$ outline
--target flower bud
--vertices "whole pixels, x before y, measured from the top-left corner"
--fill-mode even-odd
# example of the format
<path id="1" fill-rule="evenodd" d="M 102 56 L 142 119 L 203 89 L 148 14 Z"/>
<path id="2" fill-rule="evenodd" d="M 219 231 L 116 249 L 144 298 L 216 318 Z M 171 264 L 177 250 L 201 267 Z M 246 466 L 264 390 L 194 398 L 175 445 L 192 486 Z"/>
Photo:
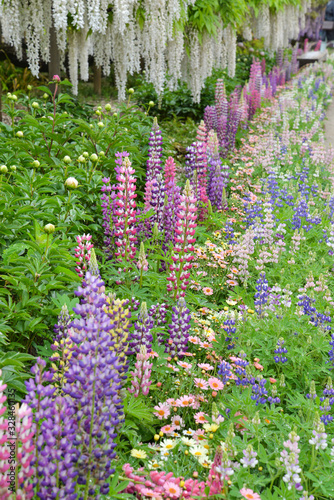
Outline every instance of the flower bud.
<path id="1" fill-rule="evenodd" d="M 105 110 L 107 111 L 111 111 L 112 108 L 110 104 L 108 102 L 105 106 Z"/>
<path id="2" fill-rule="evenodd" d="M 17 137 L 22 138 L 24 134 L 23 133 L 22 131 L 18 131 L 16 134 Z"/>
<path id="3" fill-rule="evenodd" d="M 12 94 L 11 98 L 13 101 L 17 101 L 18 98 L 17 97 L 15 94 Z"/>
<path id="4" fill-rule="evenodd" d="M 1 165 L 0 168 L 0 173 L 2 174 L 6 174 L 8 171 L 8 169 L 6 165 Z"/>
<path id="5" fill-rule="evenodd" d="M 104 151 L 101 150 L 98 154 L 100 157 L 104 157 L 105 155 Z"/>
<path id="6" fill-rule="evenodd" d="M 82 155 L 84 158 L 88 158 L 89 157 L 89 153 L 86 151 L 82 153 Z"/>
<path id="7" fill-rule="evenodd" d="M 101 114 L 101 112 L 98 108 L 95 112 L 96 115 L 100 116 Z"/>
<path id="8" fill-rule="evenodd" d="M 79 156 L 77 161 L 80 163 L 85 163 L 85 157 L 82 155 Z"/>
<path id="9" fill-rule="evenodd" d="M 38 160 L 34 160 L 32 163 L 33 168 L 39 168 L 40 166 L 40 162 Z"/>
<path id="10" fill-rule="evenodd" d="M 52 82 L 53 81 L 57 83 L 60 83 L 61 79 L 60 79 L 59 75 L 55 75 L 54 74 Z"/>
<path id="11" fill-rule="evenodd" d="M 128 91 L 129 94 L 133 94 L 134 93 L 134 89 L 133 88 L 129 88 Z"/>
<path id="12" fill-rule="evenodd" d="M 71 190 L 74 189 L 76 189 L 78 186 L 78 182 L 74 177 L 70 177 L 66 179 L 65 184 L 66 187 Z"/>
<path id="13" fill-rule="evenodd" d="M 96 162 L 98 161 L 98 157 L 97 154 L 93 153 L 90 157 L 90 159 L 92 162 Z"/>
<path id="14" fill-rule="evenodd" d="M 31 108 L 38 109 L 39 107 L 39 103 L 37 102 L 33 102 L 31 106 L 33 107 Z"/>
<path id="15" fill-rule="evenodd" d="M 103 128 L 104 127 L 104 123 L 101 121 L 99 122 L 98 123 L 98 127 Z"/>
<path id="16" fill-rule="evenodd" d="M 16 165 L 11 165 L 10 167 L 10 171 L 11 169 L 14 173 L 15 172 L 17 168 Z"/>
<path id="17" fill-rule="evenodd" d="M 149 104 L 150 107 L 152 107 L 156 104 L 152 101 L 150 101 Z"/>
<path id="18" fill-rule="evenodd" d="M 44 226 L 44 230 L 47 234 L 51 234 L 55 232 L 55 226 L 52 224 L 50 223 Z"/>
<path id="19" fill-rule="evenodd" d="M 71 159 L 67 154 L 63 159 L 64 163 L 67 164 L 71 163 Z"/>
<path id="20" fill-rule="evenodd" d="M 30 91 L 31 91 L 33 87 L 31 85 L 27 85 L 27 90 Z"/>
<path id="21" fill-rule="evenodd" d="M 44 92 L 43 97 L 45 100 L 48 99 L 49 96 L 46 92 L 45 94 Z"/>
<path id="22" fill-rule="evenodd" d="M 113 115 L 115 117 L 119 116 L 118 115 L 117 112 L 114 112 Z"/>

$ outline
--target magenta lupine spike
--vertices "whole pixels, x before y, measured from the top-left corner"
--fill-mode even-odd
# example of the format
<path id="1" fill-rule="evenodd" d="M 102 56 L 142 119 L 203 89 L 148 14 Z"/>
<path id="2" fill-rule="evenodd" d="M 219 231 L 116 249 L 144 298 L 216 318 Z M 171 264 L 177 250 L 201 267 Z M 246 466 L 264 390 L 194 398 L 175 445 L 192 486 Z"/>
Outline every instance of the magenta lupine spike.
<path id="1" fill-rule="evenodd" d="M 124 152 L 120 153 L 116 153 L 117 160 L 115 161 L 117 165 L 115 169 L 116 173 L 116 178 L 118 182 L 117 187 L 117 197 L 114 203 L 114 214 L 117 219 L 115 226 L 115 243 L 117 247 L 115 255 L 120 261 L 123 259 L 129 261 L 135 257 L 136 249 L 135 245 L 137 240 L 136 233 L 136 204 L 135 200 L 136 196 L 136 180 L 134 176 L 135 170 L 131 167 L 131 163 L 128 157 L 129 153 Z"/>
<path id="2" fill-rule="evenodd" d="M 8 420 L 5 418 L 3 416 L 7 408 L 4 404 L 6 402 L 7 398 L 4 392 L 7 387 L 7 384 L 4 384 L 2 380 L 0 380 L 0 499 L 7 500 L 11 495 L 12 491 L 9 489 L 7 480 L 8 480 L 7 474 L 9 473 L 10 465 L 8 462 L 10 455 L 10 449 L 8 445 L 8 440 L 9 436 L 8 431 Z M 14 476 L 14 493 L 15 491 L 15 474 Z M 0 377 L 1 375 L 1 369 L 0 371 Z"/>
<path id="3" fill-rule="evenodd" d="M 32 410 L 24 402 L 20 407 L 13 401 L 8 400 L 9 408 L 8 418 L 3 417 L 6 410 L 5 404 L 7 397 L 3 394 L 7 386 L 0 379 L 0 496 L 1 500 L 13 498 L 12 493 L 16 494 L 15 498 L 19 498 L 28 500 L 34 497 L 33 485 L 30 479 L 34 475 L 34 470 L 31 464 L 33 457 L 34 447 L 33 440 L 34 432 L 32 429 Z M 9 460 L 15 457 L 15 463 L 14 472 L 12 472 L 14 462 Z M 8 419 L 12 420 L 10 427 Z"/>
<path id="4" fill-rule="evenodd" d="M 145 345 L 142 345 L 139 352 L 136 357 L 137 360 L 135 366 L 135 370 L 131 374 L 133 378 L 132 383 L 132 387 L 127 390 L 131 393 L 137 398 L 141 392 L 144 396 L 148 396 L 150 385 L 153 383 L 150 380 L 152 368 L 153 364 L 148 361 L 150 357 Z"/>
<path id="5" fill-rule="evenodd" d="M 207 143 L 207 132 L 208 132 L 204 121 L 202 119 L 197 130 L 197 133 L 196 140 L 205 144 Z"/>
<path id="6" fill-rule="evenodd" d="M 162 170 L 162 164 L 161 160 L 162 154 L 162 138 L 161 131 L 158 124 L 156 116 L 155 117 L 150 135 L 148 152 L 149 156 L 147 163 L 147 180 L 151 180 L 155 178 Z"/>
<path id="7" fill-rule="evenodd" d="M 263 76 L 266 72 L 266 61 L 264 57 L 261 62 L 261 68 L 262 74 Z"/>
<path id="8" fill-rule="evenodd" d="M 190 271 L 192 267 L 191 261 L 195 258 L 193 254 L 195 238 L 194 239 L 196 224 L 197 200 L 192 191 L 189 180 L 187 180 L 178 209 L 178 217 L 175 232 L 175 239 L 174 250 L 171 257 L 173 262 L 170 266 L 170 273 L 167 279 L 167 291 L 174 291 L 174 298 L 177 299 L 185 295 L 185 291 L 189 283 Z"/>
<path id="9" fill-rule="evenodd" d="M 220 468 L 222 464 L 223 453 L 222 449 L 219 445 L 216 450 L 215 456 L 208 476 L 207 485 L 211 487 L 209 492 L 211 496 L 219 493 L 222 489 L 224 485 L 225 478 L 223 476 L 220 472 Z"/>
<path id="10" fill-rule="evenodd" d="M 77 264 L 76 271 L 79 277 L 83 277 L 87 269 L 87 266 L 89 262 L 91 254 L 91 250 L 94 246 L 90 241 L 92 238 L 92 236 L 88 234 L 86 236 L 85 234 L 81 236 L 76 236 L 76 238 L 78 245 L 75 249 L 75 257 L 78 259 L 76 263 Z"/>
<path id="11" fill-rule="evenodd" d="M 166 186 L 166 191 L 164 208 L 163 219 L 164 243 L 167 244 L 174 240 L 174 232 L 176 225 L 178 209 L 178 206 L 180 202 L 181 191 L 180 187 L 176 184 L 175 180 L 171 181 Z"/>
<path id="12" fill-rule="evenodd" d="M 33 439 L 34 435 L 32 410 L 26 403 L 22 403 L 20 407 L 17 409 L 16 422 L 17 458 L 16 456 L 18 472 L 17 476 L 18 488 L 16 492 L 16 499 L 21 495 L 21 498 L 30 499 L 34 497 L 33 485 L 28 479 L 34 475 L 34 470 L 31 464 L 34 456 L 34 444 Z"/>
<path id="13" fill-rule="evenodd" d="M 153 186 L 153 181 L 151 180 L 147 180 L 145 186 L 145 194 L 144 198 L 145 204 L 145 210 L 148 211 L 151 207 L 152 192 Z"/>
<path id="14" fill-rule="evenodd" d="M 198 189 L 197 198 L 201 199 L 206 196 L 207 180 L 207 147 L 206 143 L 201 142 L 197 141 L 195 144 L 196 152 L 196 167 L 197 173 Z"/>
<path id="15" fill-rule="evenodd" d="M 174 159 L 170 156 L 169 156 L 166 161 L 165 164 L 165 184 L 167 189 L 168 184 L 175 179 L 176 167 L 176 165 Z"/>

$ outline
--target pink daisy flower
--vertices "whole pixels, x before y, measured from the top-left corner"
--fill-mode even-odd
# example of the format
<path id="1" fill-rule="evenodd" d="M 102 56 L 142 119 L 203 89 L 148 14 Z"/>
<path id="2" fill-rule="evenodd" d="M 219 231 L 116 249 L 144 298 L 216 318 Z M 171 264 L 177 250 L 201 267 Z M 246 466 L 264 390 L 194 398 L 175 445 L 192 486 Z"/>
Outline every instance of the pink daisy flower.
<path id="1" fill-rule="evenodd" d="M 157 411 L 153 412 L 160 420 L 163 419 L 167 418 L 170 414 L 169 406 L 165 403 L 158 403 L 160 404 L 156 406 L 153 408 Z"/>
<path id="2" fill-rule="evenodd" d="M 184 426 L 183 423 L 183 419 L 179 415 L 175 415 L 172 419 L 173 427 L 174 429 L 179 430 Z"/>
<path id="3" fill-rule="evenodd" d="M 174 406 L 181 407 L 191 407 L 193 403 L 193 398 L 189 398 L 191 397 L 184 395 L 186 396 L 181 396 L 180 398 L 176 400 L 176 405 Z"/>
<path id="4" fill-rule="evenodd" d="M 195 422 L 201 424 L 206 423 L 208 422 L 206 417 L 209 416 L 203 412 L 199 412 L 194 415 Z"/>
<path id="5" fill-rule="evenodd" d="M 259 494 L 253 492 L 253 490 L 245 488 L 242 488 L 240 491 L 241 495 L 247 499 L 248 500 L 261 500 L 261 498 Z"/>
<path id="6" fill-rule="evenodd" d="M 173 425 L 169 425 L 169 424 L 161 428 L 161 432 L 163 432 L 163 433 L 168 435 L 173 433 L 176 428 L 177 427 Z"/>
<path id="7" fill-rule="evenodd" d="M 203 293 L 207 296 L 209 296 L 213 294 L 213 289 L 209 287 L 206 287 L 202 288 Z"/>
<path id="8" fill-rule="evenodd" d="M 216 390 L 221 390 L 224 388 L 224 384 L 219 379 L 215 377 L 211 377 L 210 379 L 209 377 L 208 383 L 211 389 Z"/>
<path id="9" fill-rule="evenodd" d="M 165 491 L 171 499 L 176 499 L 180 498 L 182 490 L 181 489 L 178 485 L 170 481 L 166 481 L 163 486 L 163 487 Z"/>
<path id="10" fill-rule="evenodd" d="M 190 340 L 188 341 L 194 344 L 199 344 L 200 340 L 199 337 L 195 336 L 190 336 L 188 340 Z"/>
<path id="11" fill-rule="evenodd" d="M 186 370 L 191 370 L 192 366 L 192 364 L 182 361 L 178 361 L 180 362 L 177 362 L 177 364 Z"/>
<path id="12" fill-rule="evenodd" d="M 194 381 L 195 386 L 203 390 L 208 390 L 209 386 L 208 387 L 208 382 L 206 380 L 199 378 L 195 378 Z"/>
<path id="13" fill-rule="evenodd" d="M 189 394 L 189 396 L 192 400 L 191 407 L 194 409 L 198 409 L 200 406 L 199 400 L 199 396 L 197 395 Z"/>
<path id="14" fill-rule="evenodd" d="M 170 406 L 177 406 L 177 402 L 176 399 L 172 398 L 169 398 L 167 399 L 165 404 L 168 404 Z"/>
<path id="15" fill-rule="evenodd" d="M 214 367 L 206 363 L 201 363 L 197 365 L 199 366 L 198 367 L 203 370 L 208 371 L 213 370 L 214 368 Z"/>
<path id="16" fill-rule="evenodd" d="M 204 341 L 205 342 L 200 342 L 200 346 L 205 349 L 207 349 L 212 348 L 212 344 L 210 342 Z"/>
<path id="17" fill-rule="evenodd" d="M 198 442 L 202 442 L 205 441 L 205 433 L 204 429 L 198 429 L 193 435 L 192 437 Z"/>

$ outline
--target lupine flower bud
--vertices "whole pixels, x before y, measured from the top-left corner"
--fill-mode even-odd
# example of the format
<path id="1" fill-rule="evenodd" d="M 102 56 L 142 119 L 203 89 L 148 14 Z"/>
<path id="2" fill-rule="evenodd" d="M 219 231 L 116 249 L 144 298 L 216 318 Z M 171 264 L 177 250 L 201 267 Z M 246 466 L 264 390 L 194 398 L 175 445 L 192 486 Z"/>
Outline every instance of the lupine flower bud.
<path id="1" fill-rule="evenodd" d="M 159 234 L 158 224 L 155 221 L 153 228 L 152 235 L 154 240 L 157 240 L 159 237 L 160 232 Z"/>
<path id="2" fill-rule="evenodd" d="M 92 276 L 99 277 L 100 275 L 98 264 L 95 251 L 93 246 L 92 245 L 90 252 L 89 267 L 89 271 Z"/>
<path id="3" fill-rule="evenodd" d="M 148 262 L 146 258 L 144 244 L 145 243 L 141 242 L 140 247 L 139 256 L 137 266 L 139 270 L 143 269 L 143 271 L 147 271 L 148 269 Z"/>

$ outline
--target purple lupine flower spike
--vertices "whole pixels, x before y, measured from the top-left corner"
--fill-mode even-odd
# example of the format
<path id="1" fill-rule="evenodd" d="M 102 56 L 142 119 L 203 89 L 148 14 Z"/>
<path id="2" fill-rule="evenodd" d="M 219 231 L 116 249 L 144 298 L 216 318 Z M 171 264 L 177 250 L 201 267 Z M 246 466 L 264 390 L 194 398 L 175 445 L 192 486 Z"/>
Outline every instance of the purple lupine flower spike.
<path id="1" fill-rule="evenodd" d="M 145 345 L 147 349 L 147 352 L 151 352 L 152 348 L 153 336 L 152 338 L 151 330 L 154 326 L 154 322 L 148 314 L 146 302 L 143 302 L 141 306 L 138 318 L 134 325 L 134 330 L 130 336 L 129 344 L 129 348 L 127 354 L 134 354 L 139 352 L 142 345 Z"/>
<path id="2" fill-rule="evenodd" d="M 150 135 L 149 144 L 149 150 L 148 148 L 149 157 L 147 161 L 147 180 L 152 180 L 156 178 L 156 176 L 162 172 L 162 159 L 161 161 L 162 153 L 162 138 L 161 131 L 158 124 L 156 116 L 155 117 Z"/>
<path id="3" fill-rule="evenodd" d="M 165 352 L 169 353 L 173 356 L 177 356 L 182 357 L 182 352 L 187 352 L 187 347 L 189 335 L 190 323 L 191 318 L 189 309 L 187 308 L 185 300 L 181 297 L 177 302 L 176 306 L 172 307 L 172 319 L 171 323 L 168 328 L 168 339 L 165 343 Z"/>

